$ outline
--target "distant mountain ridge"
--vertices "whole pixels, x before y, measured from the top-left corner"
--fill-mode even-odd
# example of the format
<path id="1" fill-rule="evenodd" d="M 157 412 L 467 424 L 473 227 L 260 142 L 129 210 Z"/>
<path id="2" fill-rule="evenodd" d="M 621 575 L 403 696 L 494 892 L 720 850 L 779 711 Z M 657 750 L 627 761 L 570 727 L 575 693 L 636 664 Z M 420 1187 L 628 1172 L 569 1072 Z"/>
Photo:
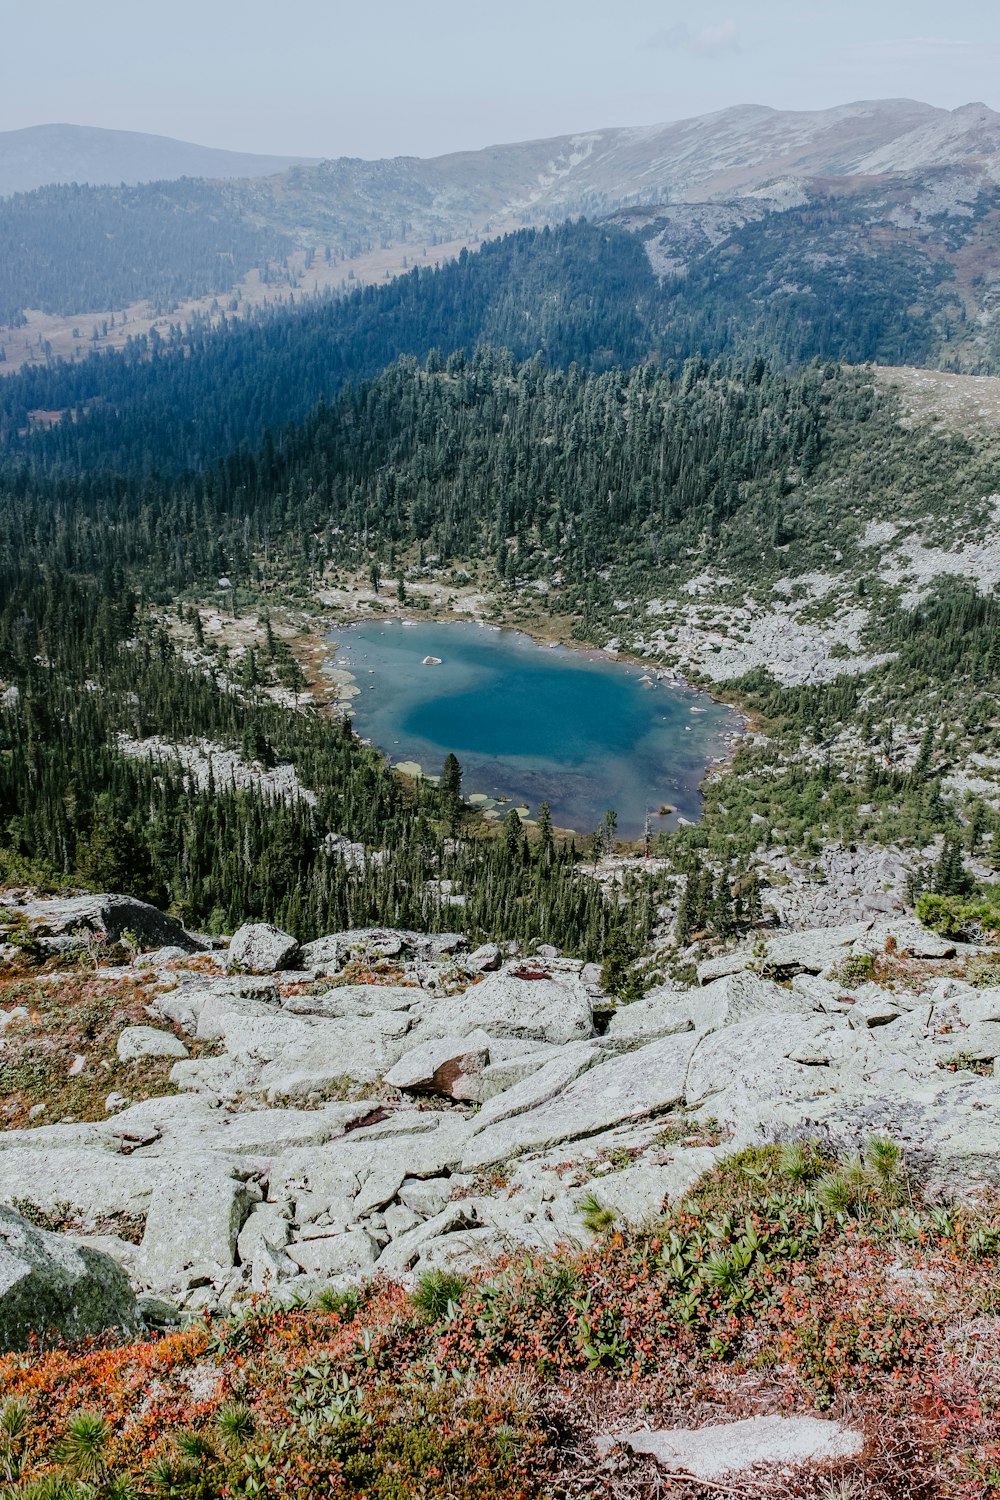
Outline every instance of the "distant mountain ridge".
<path id="1" fill-rule="evenodd" d="M 0 370 L 117 347 L 149 331 L 249 314 L 313 294 L 340 295 L 360 284 L 381 285 L 415 268 L 428 268 L 514 229 L 611 218 L 642 237 L 657 277 L 683 275 L 696 263 L 705 301 L 717 276 L 722 290 L 732 282 L 733 255 L 755 263 L 752 278 L 736 277 L 753 298 L 802 296 L 801 317 L 827 295 L 851 296 L 862 254 L 865 295 L 882 302 L 885 329 L 901 331 L 911 361 L 958 356 L 960 369 L 994 369 L 1000 348 L 993 326 L 1000 306 L 1000 114 L 977 102 L 952 111 L 908 99 L 888 99 L 793 113 L 750 104 L 663 125 L 614 128 L 428 158 L 304 160 L 275 173 L 282 160 L 207 152 L 215 179 L 85 187 L 52 186 L 0 200 L 0 243 L 12 248 L 0 261 Z M 156 138 L 122 136 L 127 141 L 191 153 L 202 149 Z M 249 159 L 268 175 L 219 177 Z M 882 349 L 874 304 L 864 347 Z M 914 310 L 904 330 L 897 314 L 904 286 Z M 927 321 L 926 353 L 913 348 L 914 325 Z M 0 135 L 0 185 L 10 164 Z M 875 265 L 886 281 L 884 295 L 875 295 Z"/>
<path id="2" fill-rule="evenodd" d="M 98 185 L 132 184 L 189 177 L 224 179 L 261 177 L 282 172 L 292 166 L 315 158 L 244 153 L 212 148 L 157 135 L 68 124 L 46 124 L 0 133 L 0 197 L 51 185 L 76 183 Z"/>
<path id="3" fill-rule="evenodd" d="M 735 106 L 712 114 L 646 126 L 604 128 L 540 140 L 500 144 L 428 158 L 406 156 L 369 160 L 345 157 L 326 159 L 233 152 L 154 135 L 63 124 L 42 125 L 0 133 L 0 195 L 69 182 L 111 185 L 191 177 L 254 179 L 288 172 L 290 190 L 337 188 L 369 199 L 376 213 L 386 192 L 450 219 L 464 212 L 569 212 L 585 204 L 719 199 L 750 193 L 776 178 L 903 173 L 922 167 L 976 162 L 995 180 L 1000 179 L 1000 115 L 981 102 L 950 110 L 907 99 L 860 101 L 819 111 L 783 111 L 760 105 Z"/>

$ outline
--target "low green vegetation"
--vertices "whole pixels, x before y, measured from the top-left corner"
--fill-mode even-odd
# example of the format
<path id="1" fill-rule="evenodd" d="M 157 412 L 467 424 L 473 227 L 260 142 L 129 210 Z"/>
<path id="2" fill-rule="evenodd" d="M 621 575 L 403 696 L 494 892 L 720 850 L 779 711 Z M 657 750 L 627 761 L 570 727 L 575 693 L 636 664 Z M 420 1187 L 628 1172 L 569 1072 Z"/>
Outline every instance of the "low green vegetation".
<path id="1" fill-rule="evenodd" d="M 414 1293 L 378 1280 L 351 1297 L 291 1310 L 266 1303 L 146 1343 L 0 1359 L 0 1492 L 6 1500 L 112 1500 L 135 1495 L 197 1500 L 282 1495 L 319 1500 L 363 1494 L 373 1499 L 549 1500 L 589 1492 L 596 1472 L 591 1438 L 612 1419 L 628 1428 L 722 1422 L 755 1410 L 831 1410 L 869 1433 L 893 1432 L 893 1444 L 874 1441 L 836 1470 L 836 1482 L 878 1500 L 919 1493 L 960 1500 L 992 1494 L 998 1457 L 994 1355 L 982 1338 L 961 1330 L 982 1329 L 995 1313 L 1000 1229 L 994 1206 L 952 1209 L 928 1201 L 896 1142 L 878 1136 L 844 1157 L 807 1138 L 747 1149 L 718 1164 L 688 1195 L 643 1229 L 620 1228 L 603 1216 L 587 1246 L 524 1256 L 464 1277 L 437 1270 L 422 1277 Z M 783 1472 L 754 1479 L 754 1492 L 765 1500 L 827 1493 Z M 157 1400 L 136 1402 L 135 1391 L 153 1388 Z"/>

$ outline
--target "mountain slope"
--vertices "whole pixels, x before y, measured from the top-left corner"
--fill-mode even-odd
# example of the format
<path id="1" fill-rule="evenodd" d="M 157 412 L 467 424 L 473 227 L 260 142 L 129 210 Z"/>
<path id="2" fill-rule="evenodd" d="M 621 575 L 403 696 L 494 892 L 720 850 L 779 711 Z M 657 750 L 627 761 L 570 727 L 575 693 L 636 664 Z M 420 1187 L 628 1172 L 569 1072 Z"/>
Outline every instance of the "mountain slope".
<path id="1" fill-rule="evenodd" d="M 966 318 L 990 317 L 997 235 L 983 205 L 992 203 L 1000 177 L 1000 116 L 980 104 L 949 111 L 904 99 L 857 103 L 819 112 L 781 112 L 753 105 L 665 125 L 599 131 L 423 160 L 405 157 L 373 162 L 350 159 L 300 165 L 268 178 L 113 187 L 54 187 L 0 201 L 0 241 L 15 248 L 0 267 L 0 369 L 56 358 L 79 359 L 95 326 L 94 348 L 119 347 L 158 322 L 215 320 L 223 310 L 212 299 L 227 293 L 227 312 L 241 314 L 315 292 L 342 292 L 359 283 L 382 283 L 416 266 L 429 267 L 497 234 L 584 215 L 592 219 L 645 207 L 667 211 L 678 224 L 687 206 L 717 244 L 737 217 L 750 222 L 823 199 L 837 222 L 841 243 L 862 220 L 873 261 L 887 248 L 887 296 L 892 300 L 895 250 L 906 239 L 909 259 L 939 263 L 975 239 L 967 275 L 957 262 L 942 273 L 961 282 Z M 825 245 L 823 212 L 810 233 L 809 255 L 841 254 Z M 888 355 L 916 362 L 936 357 L 932 352 L 890 344 Z M 870 339 L 843 351 L 850 357 L 884 357 Z M 796 244 L 780 245 L 793 220 L 786 219 L 771 238 L 793 258 Z M 936 325 L 925 343 L 935 350 L 948 330 Z M 675 269 L 672 250 L 655 261 L 657 271 Z M 842 207 L 843 198 L 860 194 L 858 213 Z M 964 367 L 990 368 L 977 350 Z M 922 247 L 923 224 L 934 225 L 933 243 Z"/>
<path id="2" fill-rule="evenodd" d="M 1000 339 L 992 318 L 1000 227 L 1000 190 L 965 169 L 942 169 L 917 179 L 809 182 L 783 210 L 763 198 L 623 211 L 608 221 L 518 231 L 433 270 L 416 270 L 385 285 L 208 328 L 134 337 L 126 350 L 25 371 L 0 384 L 0 442 L 33 464 L 133 473 L 199 468 L 302 417 L 345 384 L 373 377 L 401 353 L 423 358 L 487 344 L 510 349 L 519 360 L 539 354 L 548 367 L 602 369 L 724 355 L 763 356 L 788 369 L 813 359 L 952 367 L 983 371 L 1000 368 Z"/>
<path id="3" fill-rule="evenodd" d="M 183 177 L 254 178 L 280 172 L 305 158 L 250 154 L 210 148 L 157 135 L 66 124 L 48 124 L 0 133 L 0 197 L 49 185 L 75 183 L 105 184 L 136 183 Z"/>
<path id="4" fill-rule="evenodd" d="M 759 190 L 776 179 L 910 171 L 926 166 L 973 162 L 991 169 L 1000 140 L 1000 116 L 978 104 L 950 112 L 907 99 L 857 103 L 816 112 L 779 111 L 760 106 L 740 106 L 710 115 L 646 127 L 614 128 L 427 159 L 407 158 L 376 162 L 341 159 L 290 171 L 280 179 L 252 190 L 258 208 L 290 225 L 318 230 L 351 223 L 397 234 L 405 216 L 407 237 L 453 234 L 484 219 L 538 222 L 611 210 L 623 204 L 726 199 Z"/>

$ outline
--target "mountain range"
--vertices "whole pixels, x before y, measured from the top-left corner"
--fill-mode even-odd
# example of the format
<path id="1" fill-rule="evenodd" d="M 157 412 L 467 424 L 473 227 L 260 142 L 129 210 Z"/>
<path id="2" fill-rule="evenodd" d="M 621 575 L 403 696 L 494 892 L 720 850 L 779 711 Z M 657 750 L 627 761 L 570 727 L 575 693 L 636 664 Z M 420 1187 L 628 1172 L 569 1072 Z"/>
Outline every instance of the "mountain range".
<path id="1" fill-rule="evenodd" d="M 298 161 L 213 152 L 158 138 L 54 126 L 0 136 L 0 191 L 15 181 L 53 184 L 0 200 L 0 238 L 12 248 L 0 267 L 0 370 L 54 357 L 78 359 L 91 349 L 121 347 L 134 333 L 237 314 L 316 293 L 340 294 L 358 284 L 380 284 L 416 267 L 431 267 L 502 233 L 574 219 L 609 220 L 641 235 L 658 278 L 687 274 L 691 265 L 761 262 L 739 294 L 764 298 L 825 279 L 817 273 L 836 263 L 851 280 L 858 254 L 884 262 L 886 276 L 917 312 L 932 301 L 937 327 L 930 359 L 961 347 L 961 368 L 984 369 L 983 332 L 992 322 L 999 228 L 1000 114 L 977 102 L 951 111 L 911 100 L 890 98 L 812 112 L 791 112 L 750 105 L 668 124 L 600 130 L 425 159 Z M 942 321 L 940 287 L 954 282 L 953 310 Z M 86 175 L 118 185 L 75 186 Z"/>
<path id="2" fill-rule="evenodd" d="M 950 111 L 906 98 L 858 102 L 819 111 L 781 111 L 758 105 L 737 106 L 713 114 L 649 126 L 606 128 L 548 139 L 493 146 L 426 159 L 406 156 L 372 161 L 248 154 L 206 147 L 156 135 L 52 123 L 0 134 L 0 195 L 71 182 L 105 185 L 194 177 L 219 179 L 258 178 L 289 172 L 287 185 L 293 192 L 309 185 L 384 200 L 389 193 L 436 212 L 443 221 L 457 226 L 463 212 L 559 216 L 620 201 L 698 201 L 741 196 L 781 177 L 845 176 L 908 172 L 920 167 L 975 162 L 994 178 L 1000 176 L 1000 114 L 977 102 Z"/>

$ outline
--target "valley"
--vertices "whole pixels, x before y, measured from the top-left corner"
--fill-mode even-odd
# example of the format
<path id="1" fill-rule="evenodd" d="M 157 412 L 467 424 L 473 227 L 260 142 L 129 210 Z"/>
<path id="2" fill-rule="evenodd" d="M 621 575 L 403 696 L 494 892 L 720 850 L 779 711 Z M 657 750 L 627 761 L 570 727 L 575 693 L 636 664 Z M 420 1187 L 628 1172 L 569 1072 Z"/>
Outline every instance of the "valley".
<path id="1" fill-rule="evenodd" d="M 16 253 L 0 274 L 0 900 L 0 1500 L 330 1500 L 478 1500 L 758 1496 L 762 1500 L 983 1500 L 998 1487 L 1000 1003 L 1000 400 L 994 307 L 1000 252 L 997 115 L 890 100 L 808 114 L 744 108 L 660 128 L 606 131 L 424 161 L 334 161 L 148 182 L 141 164 L 177 143 L 98 142 L 103 152 L 144 151 L 128 187 L 52 185 L 0 201 Z M 74 339 L 82 293 L 109 312 Z"/>

